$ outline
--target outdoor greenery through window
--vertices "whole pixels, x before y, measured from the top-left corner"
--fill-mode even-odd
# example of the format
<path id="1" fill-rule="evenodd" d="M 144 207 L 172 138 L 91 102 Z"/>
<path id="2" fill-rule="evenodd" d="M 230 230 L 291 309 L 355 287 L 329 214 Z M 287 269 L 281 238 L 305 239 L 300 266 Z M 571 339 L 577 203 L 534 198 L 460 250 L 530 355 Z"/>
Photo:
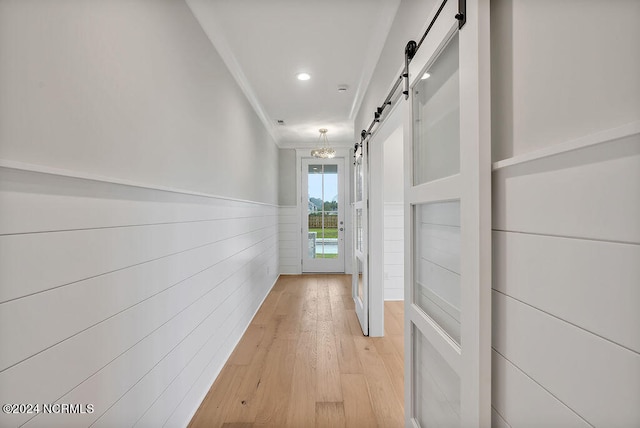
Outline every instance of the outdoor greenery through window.
<path id="1" fill-rule="evenodd" d="M 338 172 L 337 165 L 320 165 L 309 165 L 308 174 L 308 232 L 309 258 L 338 258 Z"/>

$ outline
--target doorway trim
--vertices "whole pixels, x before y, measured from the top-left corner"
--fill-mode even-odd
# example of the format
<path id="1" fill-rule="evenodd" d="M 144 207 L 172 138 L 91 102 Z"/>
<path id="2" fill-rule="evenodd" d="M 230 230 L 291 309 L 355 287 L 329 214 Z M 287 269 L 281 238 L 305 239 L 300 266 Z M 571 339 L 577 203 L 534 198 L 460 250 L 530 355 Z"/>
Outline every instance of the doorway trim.
<path id="1" fill-rule="evenodd" d="M 350 149 L 333 145 L 336 151 L 336 155 L 334 159 L 337 162 L 343 162 L 343 179 L 344 183 L 343 191 L 344 195 L 343 199 L 344 211 L 344 224 L 346 236 L 350 235 L 352 226 L 351 217 L 352 216 L 351 203 L 353 197 L 350 190 L 351 185 L 351 181 L 350 177 L 353 170 L 353 165 L 347 160 L 352 158 L 352 153 Z M 307 207 L 303 197 L 302 180 L 302 159 L 314 159 L 310 154 L 310 148 L 296 148 L 296 199 L 298 218 L 302 220 L 303 212 Z M 352 271 L 352 259 L 350 256 L 354 250 L 350 239 L 345 239 L 344 244 L 344 252 L 345 256 L 344 267 L 344 273 L 349 275 Z M 303 253 L 304 250 L 302 236 L 303 226 L 300 220 L 299 240 L 300 244 L 300 273 L 304 273 L 302 269 Z"/>
<path id="2" fill-rule="evenodd" d="M 320 178 L 321 186 L 320 197 L 322 201 L 322 206 L 319 212 L 321 220 L 320 225 L 322 237 L 314 236 L 313 241 L 313 247 L 310 247 L 310 239 L 311 235 L 309 225 L 311 219 L 309 209 L 310 201 L 302 197 L 301 204 L 301 223 L 302 234 L 301 238 L 302 254 L 302 271 L 310 273 L 339 273 L 344 272 L 345 260 L 345 244 L 346 234 L 344 222 L 345 210 L 344 204 L 345 196 L 345 181 L 344 162 L 341 158 L 327 159 L 302 158 L 301 180 L 301 189 L 307 188 L 307 195 L 311 184 L 311 177 Z M 330 228 L 326 225 L 332 217 L 335 222 L 335 228 L 337 232 L 336 244 L 337 248 L 336 257 L 326 257 L 325 250 L 333 245 L 327 243 L 326 234 Z M 326 212 L 327 197 L 337 191 L 337 216 L 329 216 Z M 327 191 L 326 183 L 330 175 L 335 175 L 336 183 L 336 188 Z M 328 167 L 335 167 L 335 173 L 326 171 Z M 321 249 L 322 256 L 318 257 L 318 248 Z M 313 167 L 314 173 L 310 173 Z M 313 251 L 313 256 L 309 255 Z"/>
<path id="3" fill-rule="evenodd" d="M 403 127 L 404 119 L 404 100 L 399 99 L 392 104 L 389 112 L 369 138 L 369 220 L 368 224 L 369 242 L 369 316 L 369 336 L 379 337 L 384 335 L 384 198 L 383 194 L 384 180 L 384 143 L 398 128 Z M 404 171 L 398 172 L 404 176 Z"/>

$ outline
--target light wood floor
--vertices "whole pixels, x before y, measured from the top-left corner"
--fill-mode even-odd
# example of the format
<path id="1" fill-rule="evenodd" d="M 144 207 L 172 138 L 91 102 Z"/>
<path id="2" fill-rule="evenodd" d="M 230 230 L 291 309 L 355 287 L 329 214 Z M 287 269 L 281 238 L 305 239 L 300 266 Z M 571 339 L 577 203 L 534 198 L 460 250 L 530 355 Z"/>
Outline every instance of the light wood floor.
<path id="1" fill-rule="evenodd" d="M 281 276 L 263 304 L 190 423 L 190 428 L 205 427 L 243 428 L 248 427 L 403 427 L 403 302 L 385 302 L 385 338 L 370 338 L 362 336 L 351 296 L 351 277 L 344 275 Z"/>

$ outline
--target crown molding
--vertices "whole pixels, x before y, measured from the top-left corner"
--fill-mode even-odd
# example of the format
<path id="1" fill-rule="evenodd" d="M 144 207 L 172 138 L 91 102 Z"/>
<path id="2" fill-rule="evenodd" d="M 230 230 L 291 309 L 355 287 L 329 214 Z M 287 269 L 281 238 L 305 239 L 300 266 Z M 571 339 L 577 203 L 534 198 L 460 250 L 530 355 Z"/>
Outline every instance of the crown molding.
<path id="1" fill-rule="evenodd" d="M 274 129 L 273 121 L 266 112 L 256 95 L 231 49 L 227 40 L 222 31 L 218 30 L 222 28 L 216 20 L 216 13 L 207 13 L 206 9 L 209 3 L 195 0 L 185 0 L 195 18 L 219 55 L 244 94 L 267 131 L 277 145 L 280 146 L 279 138 Z M 208 21 L 207 25 L 201 21 L 205 16 Z"/>
<path id="2" fill-rule="evenodd" d="M 385 1 L 379 11 L 376 22 L 375 31 L 371 31 L 371 43 L 368 44 L 368 48 L 365 56 L 365 60 L 362 73 L 359 80 L 354 98 L 349 115 L 349 120 L 354 121 L 362 103 L 385 45 L 386 41 L 400 4 L 400 0 L 395 0 L 391 1 Z"/>

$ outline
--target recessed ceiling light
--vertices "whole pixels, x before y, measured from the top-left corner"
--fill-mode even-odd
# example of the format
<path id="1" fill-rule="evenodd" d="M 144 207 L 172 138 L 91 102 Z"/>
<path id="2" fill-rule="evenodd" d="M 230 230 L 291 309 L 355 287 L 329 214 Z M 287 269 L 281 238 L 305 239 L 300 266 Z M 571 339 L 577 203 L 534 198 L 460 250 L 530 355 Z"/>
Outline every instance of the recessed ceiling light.
<path id="1" fill-rule="evenodd" d="M 309 80 L 312 77 L 307 73 L 303 72 L 296 74 L 297 79 L 303 81 Z"/>
<path id="2" fill-rule="evenodd" d="M 421 78 L 421 80 L 424 80 L 429 78 L 430 76 L 431 75 L 427 72 L 425 72 Z"/>

